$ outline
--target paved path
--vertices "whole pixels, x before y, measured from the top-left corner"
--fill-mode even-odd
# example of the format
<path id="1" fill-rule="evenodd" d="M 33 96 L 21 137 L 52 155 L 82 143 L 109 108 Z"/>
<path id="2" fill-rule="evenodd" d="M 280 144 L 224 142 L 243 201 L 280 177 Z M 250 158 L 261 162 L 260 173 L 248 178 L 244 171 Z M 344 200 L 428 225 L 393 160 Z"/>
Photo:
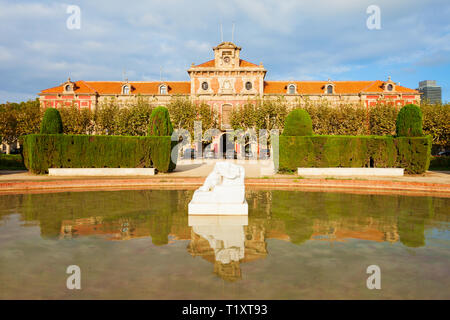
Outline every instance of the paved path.
<path id="1" fill-rule="evenodd" d="M 245 176 L 254 178 L 268 176 L 273 176 L 273 165 L 271 161 L 267 160 L 224 160 L 182 160 L 178 163 L 176 168 L 174 172 L 169 174 L 171 176 L 198 177 L 206 177 L 213 169 L 215 163 L 223 161 L 230 162 L 239 165 L 243 166 L 245 170 Z"/>
<path id="2" fill-rule="evenodd" d="M 275 189 L 321 191 L 333 191 L 372 194 L 403 194 L 419 196 L 429 196 L 450 197 L 450 172 L 428 172 L 423 175 L 409 176 L 394 178 L 371 177 L 346 179 L 341 177 L 337 179 L 317 178 L 318 177 L 304 178 L 293 175 L 278 175 L 262 178 L 255 178 L 247 177 L 245 181 L 246 187 L 254 189 L 264 189 L 268 190 Z M 23 193 L 35 192 L 39 193 L 48 192 L 102 190 L 168 188 L 183 189 L 195 189 L 204 182 L 204 177 L 190 176 L 183 175 L 181 170 L 179 176 L 175 173 L 167 174 L 159 174 L 153 177 L 51 177 L 43 175 L 33 175 L 26 172 L 12 173 L 0 172 L 0 194 Z M 185 170 L 194 175 L 200 174 L 200 170 L 205 170 L 205 175 L 210 172 L 205 168 L 197 167 Z"/>
<path id="3" fill-rule="evenodd" d="M 338 189 L 358 191 L 365 193 L 376 191 L 376 193 L 398 193 L 413 192 L 425 195 L 433 195 L 437 193 L 444 196 L 450 196 L 450 171 L 430 171 L 420 175 L 406 175 L 402 177 L 372 177 L 368 176 L 327 178 L 323 177 L 300 177 L 295 174 L 274 174 L 268 160 L 225 160 L 244 166 L 246 173 L 246 186 L 253 188 L 283 188 L 288 189 L 303 188 L 316 189 L 320 191 L 325 191 L 331 189 Z M 160 173 L 151 177 L 136 176 L 118 177 L 81 177 L 36 175 L 23 171 L 0 171 L 0 193 L 52 191 L 72 189 L 82 190 L 97 189 L 143 188 L 195 188 L 202 184 L 205 178 L 212 170 L 216 162 L 224 160 L 183 160 L 178 163 L 176 170 L 171 173 Z"/>
<path id="4" fill-rule="evenodd" d="M 372 177 L 368 176 L 352 177 L 338 177 L 337 180 L 368 180 L 387 181 L 410 182 L 435 183 L 444 184 L 450 184 L 450 171 L 428 171 L 424 174 L 416 175 L 406 175 L 402 177 Z M 215 162 L 196 162 L 194 160 L 191 162 L 187 161 L 179 164 L 174 172 L 165 174 L 159 173 L 153 177 L 145 177 L 148 179 L 155 179 L 165 177 L 199 177 L 204 178 L 211 172 L 214 166 Z M 64 180 L 83 180 L 96 179 L 94 180 L 117 178 L 119 177 L 72 177 L 60 176 L 62 177 L 43 175 L 36 175 L 23 171 L 10 171 L 0 170 L 0 182 L 17 181 L 41 181 Z M 267 172 L 261 173 L 261 167 L 263 170 L 271 170 L 267 164 L 262 162 L 258 163 L 252 163 L 248 162 L 243 164 L 246 171 L 246 178 L 255 178 L 298 179 L 298 176 L 294 174 L 278 174 L 272 175 Z M 127 179 L 142 179 L 142 177 L 120 177 Z M 313 177 L 303 176 L 303 178 L 310 179 L 321 179 L 316 176 Z M 237 164 L 242 164 L 237 162 Z"/>
<path id="5" fill-rule="evenodd" d="M 186 177 L 206 177 L 213 169 L 215 163 L 223 160 L 182 160 L 178 163 L 174 172 L 168 174 L 158 173 L 157 176 Z M 255 178 L 273 175 L 273 171 L 270 160 L 225 160 L 233 163 L 244 166 L 246 177 L 251 177 Z M 76 179 L 90 179 L 90 177 L 60 177 L 44 175 L 37 175 L 31 174 L 26 171 L 0 171 L 0 181 L 40 180 Z M 101 177 L 94 177 L 95 179 L 99 179 Z"/>

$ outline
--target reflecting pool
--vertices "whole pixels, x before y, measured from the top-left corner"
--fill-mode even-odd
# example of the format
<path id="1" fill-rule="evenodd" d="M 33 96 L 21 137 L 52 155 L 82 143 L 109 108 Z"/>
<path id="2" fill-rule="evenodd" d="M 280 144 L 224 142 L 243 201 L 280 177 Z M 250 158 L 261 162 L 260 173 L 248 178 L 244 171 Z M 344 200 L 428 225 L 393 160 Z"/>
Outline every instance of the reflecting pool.
<path id="1" fill-rule="evenodd" d="M 122 191 L 72 192 L 8 195 L 0 195 L 0 299 L 450 299 L 450 242 L 449 215 L 450 199 L 446 198 L 273 190 L 269 191 L 247 190 L 246 195 L 249 206 L 249 217 L 208 218 L 188 217 L 187 206 L 194 192 L 189 190 L 128 190 Z M 366 285 L 367 277 L 366 268 L 375 264 L 381 268 L 381 290 L 369 290 Z M 77 264 L 81 270 L 81 290 L 68 290 L 66 267 Z"/>

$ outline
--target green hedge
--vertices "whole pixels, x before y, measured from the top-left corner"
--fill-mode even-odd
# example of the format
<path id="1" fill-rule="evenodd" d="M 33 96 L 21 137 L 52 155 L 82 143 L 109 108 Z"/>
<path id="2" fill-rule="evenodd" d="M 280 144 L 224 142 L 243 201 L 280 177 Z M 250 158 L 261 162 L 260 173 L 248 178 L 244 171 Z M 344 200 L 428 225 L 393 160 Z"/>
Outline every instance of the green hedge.
<path id="1" fill-rule="evenodd" d="M 171 149 L 174 144 L 169 136 L 150 137 L 126 136 L 100 136 L 86 135 L 34 134 L 22 137 L 22 147 L 25 166 L 32 172 L 42 174 L 48 172 L 48 168 L 118 168 L 153 167 L 162 172 L 169 172 L 175 168 L 175 164 L 171 162 Z"/>
<path id="2" fill-rule="evenodd" d="M 430 161 L 431 144 L 431 140 L 429 136 L 423 137 L 404 137 L 370 136 L 279 136 L 279 167 L 280 171 L 295 171 L 299 167 L 370 167 L 383 168 L 396 167 L 405 168 L 405 172 L 410 173 L 423 173 L 428 169 Z"/>
<path id="3" fill-rule="evenodd" d="M 412 104 L 407 105 L 403 106 L 397 116 L 396 125 L 396 132 L 397 136 L 414 137 L 423 136 L 422 127 L 422 113 L 420 108 L 416 105 Z"/>
<path id="4" fill-rule="evenodd" d="M 24 165 L 22 160 L 22 156 L 19 154 L 1 154 L 0 152 L 0 170 L 24 170 L 26 169 Z"/>
<path id="5" fill-rule="evenodd" d="M 148 136 L 171 136 L 173 132 L 173 127 L 170 119 L 169 110 L 165 107 L 161 106 L 154 109 L 151 114 L 150 118 L 150 122 L 148 130 Z"/>
<path id="6" fill-rule="evenodd" d="M 284 129 L 282 134 L 286 136 L 309 136 L 313 134 L 311 117 L 309 116 L 308 112 L 303 109 L 295 109 L 289 113 L 285 120 L 285 124 Z"/>
<path id="7" fill-rule="evenodd" d="M 41 124 L 40 133 L 43 134 L 55 134 L 62 133 L 63 131 L 63 127 L 62 120 L 60 114 L 58 110 L 54 108 L 49 108 L 45 111 Z"/>
<path id="8" fill-rule="evenodd" d="M 430 170 L 437 170 L 450 171 L 450 156 L 432 156 L 430 162 Z"/>

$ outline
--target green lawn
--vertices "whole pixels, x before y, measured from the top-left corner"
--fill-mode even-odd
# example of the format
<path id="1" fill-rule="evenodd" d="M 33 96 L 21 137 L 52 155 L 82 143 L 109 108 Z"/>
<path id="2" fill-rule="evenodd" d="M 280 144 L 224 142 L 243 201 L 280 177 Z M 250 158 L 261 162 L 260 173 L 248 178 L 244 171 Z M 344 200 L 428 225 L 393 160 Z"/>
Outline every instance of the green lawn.
<path id="1" fill-rule="evenodd" d="M 26 170 L 26 169 L 22 161 L 22 158 L 20 154 L 8 154 L 10 155 L 0 153 L 0 170 Z"/>

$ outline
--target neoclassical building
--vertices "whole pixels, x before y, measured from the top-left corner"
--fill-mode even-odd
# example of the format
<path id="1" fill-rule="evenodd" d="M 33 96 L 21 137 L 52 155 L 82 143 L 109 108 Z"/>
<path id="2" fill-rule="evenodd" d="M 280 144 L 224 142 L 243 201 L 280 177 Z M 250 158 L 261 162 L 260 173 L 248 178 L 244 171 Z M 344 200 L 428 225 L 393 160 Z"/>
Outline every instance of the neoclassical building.
<path id="1" fill-rule="evenodd" d="M 73 104 L 81 108 L 95 108 L 104 101 L 110 98 L 114 98 L 125 105 L 140 96 L 146 98 L 153 103 L 159 105 L 165 105 L 175 96 L 182 96 L 190 98 L 194 102 L 206 102 L 217 111 L 222 122 L 222 128 L 227 128 L 231 110 L 251 100 L 284 97 L 288 103 L 300 103 L 308 101 L 328 101 L 333 104 L 346 103 L 360 103 L 368 107 L 373 106 L 379 101 L 398 106 L 420 102 L 420 94 L 417 90 L 411 89 L 398 85 L 389 78 L 385 81 L 380 80 L 368 81 L 275 81 L 264 80 L 267 72 L 262 63 L 256 64 L 243 60 L 240 56 L 241 48 L 230 42 L 224 42 L 213 48 L 215 59 L 199 64 L 192 64 L 187 71 L 191 81 L 86 81 L 82 80 L 76 81 L 68 80 L 58 86 L 43 90 L 39 93 L 41 105 L 45 107 L 62 107 Z"/>

